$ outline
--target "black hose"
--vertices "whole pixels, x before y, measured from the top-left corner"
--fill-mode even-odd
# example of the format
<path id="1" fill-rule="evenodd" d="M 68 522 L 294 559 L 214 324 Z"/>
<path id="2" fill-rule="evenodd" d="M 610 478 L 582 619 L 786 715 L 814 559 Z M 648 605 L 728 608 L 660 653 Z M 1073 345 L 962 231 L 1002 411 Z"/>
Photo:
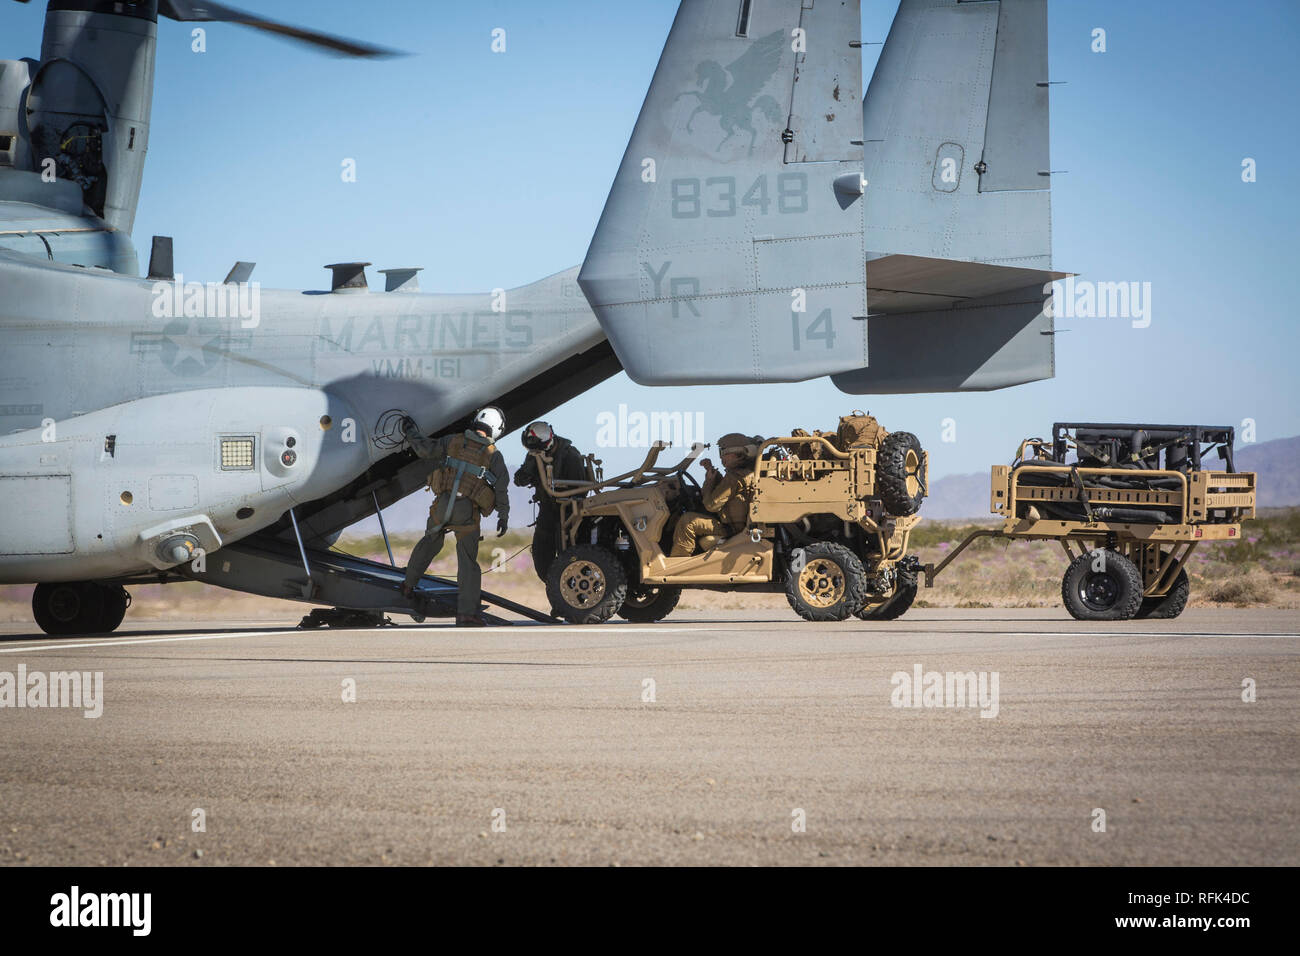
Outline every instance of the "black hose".
<path id="1" fill-rule="evenodd" d="M 1119 508 L 1103 505 L 1097 505 L 1092 508 L 1093 519 L 1120 521 L 1130 523 L 1153 524 L 1169 524 L 1176 523 L 1174 518 L 1165 511 L 1129 508 Z M 1038 506 L 1050 516 L 1060 520 L 1080 521 L 1085 520 L 1086 515 L 1082 505 L 1058 503 L 1038 503 Z"/>

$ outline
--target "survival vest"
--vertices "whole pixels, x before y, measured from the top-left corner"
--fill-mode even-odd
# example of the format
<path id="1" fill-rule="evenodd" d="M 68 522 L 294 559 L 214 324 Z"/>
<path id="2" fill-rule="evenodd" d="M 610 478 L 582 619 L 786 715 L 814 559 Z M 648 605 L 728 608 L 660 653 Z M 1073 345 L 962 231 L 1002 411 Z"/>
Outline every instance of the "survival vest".
<path id="1" fill-rule="evenodd" d="M 497 477 L 490 467 L 495 450 L 495 445 L 481 443 L 458 433 L 448 440 L 443 464 L 431 472 L 428 478 L 428 486 L 437 496 L 448 495 L 462 495 L 470 499 L 483 516 L 490 514 L 495 509 L 495 494 L 494 487 Z"/>

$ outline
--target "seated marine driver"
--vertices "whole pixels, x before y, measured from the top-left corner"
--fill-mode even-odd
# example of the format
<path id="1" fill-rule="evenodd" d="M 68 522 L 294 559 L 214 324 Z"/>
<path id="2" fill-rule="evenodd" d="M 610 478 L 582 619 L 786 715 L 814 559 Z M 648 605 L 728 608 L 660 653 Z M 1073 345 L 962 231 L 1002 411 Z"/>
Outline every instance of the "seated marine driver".
<path id="1" fill-rule="evenodd" d="M 709 458 L 701 461 L 707 475 L 701 488 L 704 506 L 711 514 L 687 512 L 677 522 L 670 557 L 680 557 L 693 555 L 701 538 L 723 538 L 731 536 L 746 528 L 753 491 L 753 472 L 758 451 L 763 439 L 757 436 L 747 436 L 737 433 L 729 433 L 717 441 L 725 475 L 717 470 Z"/>

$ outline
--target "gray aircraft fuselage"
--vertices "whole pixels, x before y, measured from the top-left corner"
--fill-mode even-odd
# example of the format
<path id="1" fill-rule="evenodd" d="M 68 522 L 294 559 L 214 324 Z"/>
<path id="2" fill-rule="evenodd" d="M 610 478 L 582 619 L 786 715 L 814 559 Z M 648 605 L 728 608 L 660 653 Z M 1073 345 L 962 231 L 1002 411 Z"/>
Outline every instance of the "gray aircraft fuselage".
<path id="1" fill-rule="evenodd" d="M 251 536 L 320 549 L 347 526 L 420 487 L 427 468 L 393 436 L 403 413 L 434 436 L 463 426 L 477 406 L 499 404 L 512 428 L 545 413 L 625 367 L 634 379 L 652 384 L 803 380 L 827 375 L 853 393 L 999 388 L 1052 375 L 1051 321 L 1040 291 L 1052 273 L 1046 173 L 1045 0 L 903 0 L 862 109 L 859 4 L 682 2 L 583 265 L 519 288 L 474 295 L 425 295 L 391 271 L 392 292 L 356 288 L 341 269 L 330 291 L 268 290 L 234 270 L 226 283 L 199 286 L 171 278 L 170 255 L 150 260 L 150 279 L 137 278 L 139 257 L 129 239 L 147 151 L 157 17 L 203 18 L 191 5 L 58 0 L 47 8 L 41 60 L 0 60 L 0 345 L 0 582 L 130 581 L 166 575 L 200 552 L 221 563 L 220 548 Z M 868 288 L 874 301 L 868 362 Z"/>
<path id="2" fill-rule="evenodd" d="M 446 295 L 360 290 L 309 292 L 143 280 L 0 253 L 0 337 L 5 343 L 0 368 L 0 484 L 13 513 L 0 529 L 0 583 L 114 577 L 174 565 L 164 544 L 178 534 L 193 533 L 208 552 L 275 523 L 288 508 L 324 499 L 394 453 L 373 442 L 383 412 L 400 408 L 428 432 L 438 432 L 520 385 L 601 344 L 604 335 L 576 285 L 576 268 L 524 287 L 485 295 Z M 252 441 L 251 458 L 222 462 L 222 441 Z"/>

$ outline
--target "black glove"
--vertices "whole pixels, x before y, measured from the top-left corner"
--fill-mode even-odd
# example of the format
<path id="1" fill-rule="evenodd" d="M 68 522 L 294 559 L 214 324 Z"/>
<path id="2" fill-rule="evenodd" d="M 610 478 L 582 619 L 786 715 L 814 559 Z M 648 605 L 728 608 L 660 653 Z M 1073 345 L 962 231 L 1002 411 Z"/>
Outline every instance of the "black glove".
<path id="1" fill-rule="evenodd" d="M 498 517 L 497 528 L 497 536 L 501 537 L 505 535 L 508 529 L 508 522 L 506 516 L 503 515 Z"/>

